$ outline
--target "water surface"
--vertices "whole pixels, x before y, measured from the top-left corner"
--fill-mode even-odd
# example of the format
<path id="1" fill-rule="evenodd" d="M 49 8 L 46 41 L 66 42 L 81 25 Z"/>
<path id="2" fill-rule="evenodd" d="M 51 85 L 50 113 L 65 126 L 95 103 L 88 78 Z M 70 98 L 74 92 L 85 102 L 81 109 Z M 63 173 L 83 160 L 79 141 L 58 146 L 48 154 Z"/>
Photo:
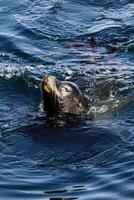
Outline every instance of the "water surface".
<path id="1" fill-rule="evenodd" d="M 21 200 L 28 199 L 71 200 L 75 199 L 94 200 L 129 200 L 134 199 L 134 163 L 133 159 L 134 155 L 134 103 L 133 103 L 134 91 L 134 5 L 132 0 L 113 1 L 71 0 L 30 0 L 18 1 L 0 0 L 0 75 L 0 148 L 0 197 L 2 200 L 15 199 Z M 88 104 L 87 115 L 79 118 L 61 118 L 50 121 L 45 118 L 45 114 L 42 109 L 42 98 L 40 92 L 40 85 L 42 77 L 47 74 L 53 75 L 62 80 L 69 80 L 78 84 L 84 95 Z M 94 36 L 97 44 L 93 45 L 91 41 Z"/>

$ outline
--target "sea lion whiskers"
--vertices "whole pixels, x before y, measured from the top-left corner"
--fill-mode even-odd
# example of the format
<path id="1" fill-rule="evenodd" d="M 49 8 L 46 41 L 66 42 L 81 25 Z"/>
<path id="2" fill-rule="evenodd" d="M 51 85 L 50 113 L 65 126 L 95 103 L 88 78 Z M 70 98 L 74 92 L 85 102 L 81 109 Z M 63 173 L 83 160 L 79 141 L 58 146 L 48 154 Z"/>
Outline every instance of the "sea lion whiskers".
<path id="1" fill-rule="evenodd" d="M 52 91 L 52 94 L 54 98 L 54 100 L 57 104 L 58 102 L 58 106 L 60 104 L 59 101 L 58 97 L 55 93 L 53 89 Z"/>

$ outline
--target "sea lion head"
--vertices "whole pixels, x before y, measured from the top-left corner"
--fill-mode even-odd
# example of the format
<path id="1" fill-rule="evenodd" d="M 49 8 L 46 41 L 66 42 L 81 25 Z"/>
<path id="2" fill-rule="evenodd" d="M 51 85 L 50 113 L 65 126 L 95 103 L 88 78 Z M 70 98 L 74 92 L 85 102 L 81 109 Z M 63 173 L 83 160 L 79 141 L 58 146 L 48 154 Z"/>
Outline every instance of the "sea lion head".
<path id="1" fill-rule="evenodd" d="M 45 76 L 43 79 L 41 86 L 43 96 L 44 100 L 44 109 L 46 110 L 47 114 L 64 113 L 77 114 L 75 115 L 81 114 L 84 112 L 85 108 L 84 103 L 84 99 L 82 94 L 80 90 L 77 85 L 71 82 L 67 81 L 61 81 L 56 78 L 57 77 L 51 76 Z"/>

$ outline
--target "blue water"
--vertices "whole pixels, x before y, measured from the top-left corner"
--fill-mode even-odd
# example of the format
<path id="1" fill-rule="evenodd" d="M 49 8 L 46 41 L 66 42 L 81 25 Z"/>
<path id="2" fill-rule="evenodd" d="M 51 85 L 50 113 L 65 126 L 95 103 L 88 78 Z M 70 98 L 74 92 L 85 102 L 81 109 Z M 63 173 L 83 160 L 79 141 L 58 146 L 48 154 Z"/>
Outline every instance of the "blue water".
<path id="1" fill-rule="evenodd" d="M 0 119 L 0 200 L 23 200 L 28 199 L 45 200 L 71 200 L 75 199 L 92 200 L 134 200 L 134 97 L 134 5 L 132 0 L 106 0 L 102 1 L 94 0 L 29 0 L 19 1 L 0 0 Z M 42 109 L 42 98 L 40 92 L 40 85 L 42 77 L 47 74 L 51 74 L 62 80 L 69 80 L 77 83 L 83 92 L 87 103 L 87 115 L 79 118 L 63 118 L 47 120 Z M 96 39 L 97 45 L 92 45 L 91 40 L 92 36 Z"/>

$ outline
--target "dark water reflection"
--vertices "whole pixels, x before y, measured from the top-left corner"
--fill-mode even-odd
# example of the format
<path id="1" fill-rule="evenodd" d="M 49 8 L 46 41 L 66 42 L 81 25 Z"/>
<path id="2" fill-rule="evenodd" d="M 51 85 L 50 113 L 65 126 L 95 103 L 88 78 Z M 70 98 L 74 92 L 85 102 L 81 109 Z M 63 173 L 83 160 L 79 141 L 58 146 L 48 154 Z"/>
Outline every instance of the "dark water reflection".
<path id="1" fill-rule="evenodd" d="M 134 70 L 133 66 L 134 56 L 134 40 L 133 36 L 134 28 L 133 12 L 134 6 L 131 0 L 114 1 L 70 0 L 45 0 L 5 1 L 1 0 L 0 15 L 0 173 L 0 199 L 4 200 L 13 199 L 31 199 L 68 200 L 78 199 L 91 200 L 127 200 L 134 199 L 134 163 L 133 159 L 134 153 Z M 44 74 L 51 74 L 63 80 L 71 80 L 78 84 L 84 95 L 87 103 L 87 114 L 77 118 L 73 116 L 63 116 L 50 119 L 46 118 L 42 110 L 40 87 L 41 80 Z"/>

